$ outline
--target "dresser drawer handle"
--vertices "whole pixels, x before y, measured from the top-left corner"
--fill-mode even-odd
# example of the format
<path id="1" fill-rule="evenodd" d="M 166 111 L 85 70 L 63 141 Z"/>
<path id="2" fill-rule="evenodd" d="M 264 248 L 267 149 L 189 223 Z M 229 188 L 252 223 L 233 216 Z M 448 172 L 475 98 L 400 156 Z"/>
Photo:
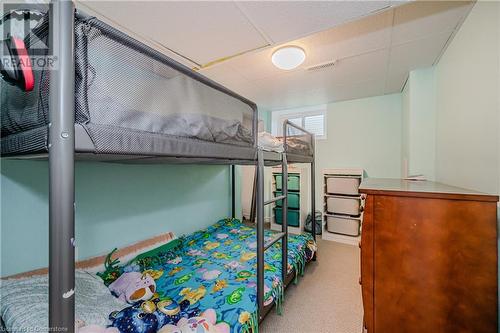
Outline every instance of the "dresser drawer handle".
<path id="1" fill-rule="evenodd" d="M 362 280 L 360 276 L 358 281 L 359 285 L 362 285 Z"/>
<path id="2" fill-rule="evenodd" d="M 361 250 L 362 246 L 362 242 L 360 240 L 358 243 L 358 246 Z"/>

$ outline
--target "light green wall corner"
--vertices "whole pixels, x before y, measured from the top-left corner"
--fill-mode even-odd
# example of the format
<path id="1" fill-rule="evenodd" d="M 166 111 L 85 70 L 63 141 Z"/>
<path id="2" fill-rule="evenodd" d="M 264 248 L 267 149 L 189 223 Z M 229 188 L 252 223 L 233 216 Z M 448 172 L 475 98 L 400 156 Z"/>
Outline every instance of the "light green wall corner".
<path id="1" fill-rule="evenodd" d="M 500 189 L 500 3 L 496 2 L 479 1 L 475 5 L 437 64 L 431 68 L 415 70 L 411 72 L 403 94 L 402 125 L 402 165 L 407 164 L 407 173 L 412 174 L 423 174 L 429 178 L 451 185 L 468 188 L 487 193 L 498 194 Z"/>
<path id="2" fill-rule="evenodd" d="M 475 5 L 436 66 L 436 92 L 437 96 L 436 179 L 442 182 L 497 195 L 500 190 L 500 42 L 500 2 L 479 1 Z"/>
<path id="3" fill-rule="evenodd" d="M 389 178 L 397 178 L 401 176 L 401 136 L 402 132 L 401 109 L 401 94 L 392 94 L 327 104 L 326 118 L 327 124 L 327 139 L 316 141 L 316 189 L 322 189 L 322 170 L 326 168 L 363 168 L 370 177 Z M 322 191 L 316 191 L 317 209 L 321 211 Z"/>
<path id="4" fill-rule="evenodd" d="M 76 167 L 76 224 L 77 254 L 80 259 L 108 252 L 115 247 L 126 245 L 164 232 L 173 231 L 178 235 L 191 232 L 214 223 L 219 219 L 229 216 L 231 208 L 230 195 L 230 174 L 228 166 L 166 165 L 128 165 L 111 163 L 85 162 L 77 162 Z M 43 162 L 2 160 L 1 171 L 1 272 L 3 276 L 47 266 L 48 254 L 48 162 Z"/>
<path id="5" fill-rule="evenodd" d="M 371 177 L 399 177 L 401 168 L 401 94 L 392 94 L 328 104 L 327 109 L 327 140 L 317 140 L 316 147 L 317 168 L 319 173 L 324 168 L 363 167 Z"/>
<path id="6" fill-rule="evenodd" d="M 270 132 L 271 132 L 272 120 L 272 115 L 271 111 L 263 110 L 259 110 L 259 119 L 263 121 L 264 123 L 264 125 L 265 131 Z"/>
<path id="7" fill-rule="evenodd" d="M 435 152 L 436 120 L 436 106 L 435 67 L 430 67 L 411 71 L 407 82 L 402 94 L 402 176 L 422 174 L 429 180 L 435 180 Z"/>

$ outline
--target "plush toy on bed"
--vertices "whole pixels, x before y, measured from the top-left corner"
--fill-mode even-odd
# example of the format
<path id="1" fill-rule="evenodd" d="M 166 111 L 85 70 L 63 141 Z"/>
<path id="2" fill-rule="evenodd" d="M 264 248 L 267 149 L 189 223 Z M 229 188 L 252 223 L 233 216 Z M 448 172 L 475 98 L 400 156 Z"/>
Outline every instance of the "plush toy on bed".
<path id="1" fill-rule="evenodd" d="M 128 272 L 122 274 L 119 278 L 109 285 L 109 290 L 121 300 L 133 304 L 137 302 L 150 300 L 153 296 L 156 290 L 156 285 L 154 279 L 148 273 L 132 272 Z"/>
<path id="2" fill-rule="evenodd" d="M 96 325 L 86 325 L 86 323 L 82 320 L 78 318 L 75 321 L 75 332 L 78 333 L 120 333 L 118 329 L 113 327 L 107 328 L 102 326 Z"/>
<path id="3" fill-rule="evenodd" d="M 118 312 L 111 313 L 109 318 L 112 322 L 111 327 L 115 327 L 122 333 L 156 333 L 159 329 L 168 324 L 176 324 L 182 318 L 188 318 L 199 315 L 199 311 L 197 307 L 191 307 L 189 301 L 183 301 L 179 304 L 171 299 L 162 299 L 155 298 L 155 299 L 136 304 L 128 307 Z"/>
<path id="4" fill-rule="evenodd" d="M 208 309 L 199 316 L 197 317 L 185 318 L 181 318 L 177 324 L 178 325 L 167 325 L 162 328 L 158 333 L 230 333 L 230 328 L 228 324 L 223 322 L 216 325 L 216 313 L 214 309 Z"/>

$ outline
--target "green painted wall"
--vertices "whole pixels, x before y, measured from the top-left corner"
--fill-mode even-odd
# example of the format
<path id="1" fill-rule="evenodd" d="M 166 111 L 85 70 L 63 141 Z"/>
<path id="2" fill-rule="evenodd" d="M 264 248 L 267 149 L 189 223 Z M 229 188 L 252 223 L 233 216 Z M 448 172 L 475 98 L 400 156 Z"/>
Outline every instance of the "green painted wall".
<path id="1" fill-rule="evenodd" d="M 401 113 L 402 103 L 401 94 L 386 95 L 346 101 L 328 104 L 326 117 L 327 125 L 327 139 L 316 141 L 316 189 L 321 189 L 323 185 L 322 170 L 326 168 L 363 168 L 369 177 L 390 178 L 397 178 L 401 176 L 401 140 L 402 128 Z M 317 209 L 321 209 L 322 195 L 321 190 L 316 192 Z"/>
<path id="2" fill-rule="evenodd" d="M 441 182 L 497 195 L 500 191 L 500 51 L 500 2 L 479 1 L 475 5 L 436 66 L 436 101 L 437 109 L 436 132 L 436 179 Z"/>
<path id="3" fill-rule="evenodd" d="M 106 253 L 115 247 L 121 246 L 165 232 L 172 231 L 179 235 L 210 225 L 219 219 L 230 215 L 230 174 L 228 166 L 168 165 L 134 165 L 91 162 L 78 162 L 76 166 L 76 224 L 77 254 L 80 259 L 95 255 Z M 43 162 L 2 160 L 1 171 L 1 270 L 0 274 L 4 276 L 48 265 L 48 162 Z"/>
<path id="4" fill-rule="evenodd" d="M 475 4 L 472 10 L 436 65 L 430 68 L 418 69 L 411 72 L 403 94 L 402 155 L 402 165 L 407 164 L 407 173 L 412 174 L 423 174 L 429 178 L 448 184 L 494 194 L 498 194 L 500 190 L 500 28 L 500 3 L 479 1 Z"/>
<path id="5" fill-rule="evenodd" d="M 79 259 L 105 253 L 112 249 L 165 232 L 172 231 L 178 235 L 191 232 L 214 223 L 219 219 L 230 216 L 231 206 L 230 168 L 226 166 L 184 165 L 133 165 L 110 163 L 86 162 L 78 162 L 76 166 L 76 223 L 77 255 Z M 48 266 L 48 163 L 41 161 L 24 161 L 2 160 L 0 182 L 1 221 L 0 230 L 0 276 L 5 276 L 33 269 Z M 241 218 L 241 169 L 236 167 L 236 216 Z M 259 116 L 264 122 L 266 128 L 270 127 L 270 113 L 261 109 Z"/>

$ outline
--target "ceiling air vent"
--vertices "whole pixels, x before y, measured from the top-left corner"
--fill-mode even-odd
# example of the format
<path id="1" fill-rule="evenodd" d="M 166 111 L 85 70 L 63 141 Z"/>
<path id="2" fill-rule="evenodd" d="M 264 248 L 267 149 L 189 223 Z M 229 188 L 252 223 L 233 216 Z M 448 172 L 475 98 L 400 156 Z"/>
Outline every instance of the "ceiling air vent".
<path id="1" fill-rule="evenodd" d="M 332 67 L 336 64 L 336 60 L 331 60 L 333 61 L 329 61 L 306 67 L 305 69 L 308 71 L 313 71 L 320 70 Z"/>

